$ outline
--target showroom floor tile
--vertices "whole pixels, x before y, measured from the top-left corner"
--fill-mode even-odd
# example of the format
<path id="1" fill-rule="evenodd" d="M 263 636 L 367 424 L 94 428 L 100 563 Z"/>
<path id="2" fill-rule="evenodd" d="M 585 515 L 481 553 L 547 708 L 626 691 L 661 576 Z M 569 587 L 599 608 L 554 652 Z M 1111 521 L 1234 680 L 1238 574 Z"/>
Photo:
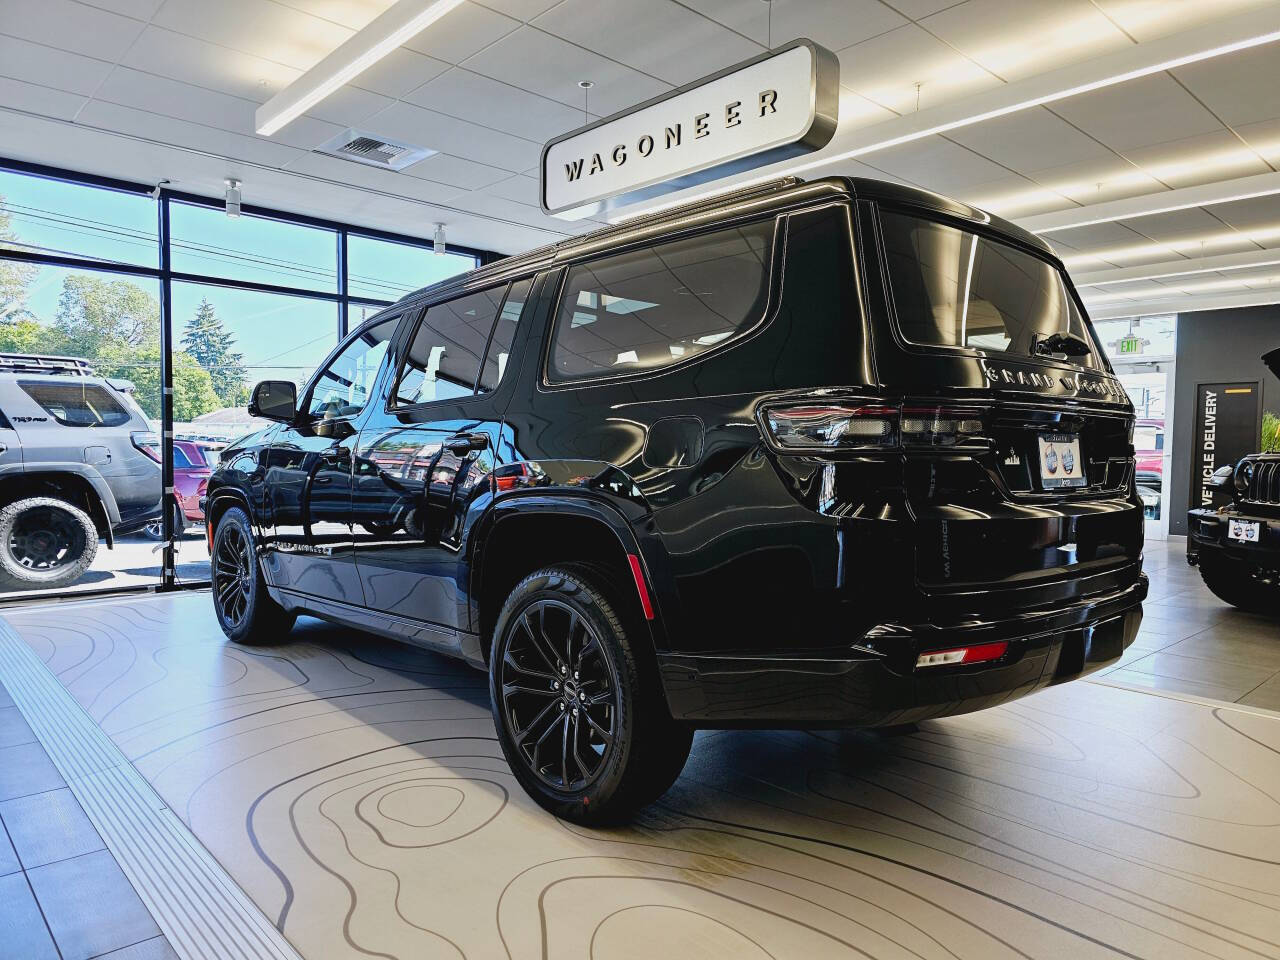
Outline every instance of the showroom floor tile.
<path id="1" fill-rule="evenodd" d="M 1176 546 L 1148 548 L 1153 598 L 1140 637 L 1117 670 L 981 713 L 925 723 L 905 732 L 703 732 L 674 790 L 627 827 L 589 831 L 554 820 L 528 801 L 512 779 L 493 737 L 483 676 L 458 663 L 399 644 L 304 620 L 287 643 L 260 649 L 229 646 L 214 626 L 204 593 L 61 606 L 56 622 L 33 608 L 5 616 L 39 658 L 306 960 L 366 957 L 565 957 L 812 956 L 1236 958 L 1280 955 L 1280 714 L 1181 698 L 1262 700 L 1279 692 L 1273 625 L 1239 614 L 1210 598 Z"/>
<path id="2" fill-rule="evenodd" d="M 0 802 L 0 960 L 177 960 L 175 955 L 120 870 L 39 742 L 32 742 L 0 749 L 0 788 L 8 798 Z M 0 684 L 0 700 L 13 703 L 6 689 Z"/>

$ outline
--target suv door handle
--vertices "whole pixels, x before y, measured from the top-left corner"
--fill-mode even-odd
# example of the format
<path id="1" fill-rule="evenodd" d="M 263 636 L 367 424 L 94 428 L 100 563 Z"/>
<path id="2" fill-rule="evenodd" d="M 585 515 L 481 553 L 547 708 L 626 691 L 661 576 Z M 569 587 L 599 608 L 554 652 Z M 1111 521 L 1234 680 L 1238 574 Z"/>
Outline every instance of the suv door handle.
<path id="1" fill-rule="evenodd" d="M 486 449 L 489 445 L 489 436 L 485 433 L 462 433 L 449 438 L 445 443 L 445 447 L 453 454 L 460 457 L 465 456 L 469 453 Z"/>

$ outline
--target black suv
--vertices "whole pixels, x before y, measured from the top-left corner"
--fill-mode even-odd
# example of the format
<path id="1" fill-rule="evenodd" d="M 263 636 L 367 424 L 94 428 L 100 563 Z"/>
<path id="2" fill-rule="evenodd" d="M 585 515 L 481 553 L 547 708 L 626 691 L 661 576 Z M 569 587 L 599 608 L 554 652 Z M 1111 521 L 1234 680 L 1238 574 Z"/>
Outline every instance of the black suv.
<path id="1" fill-rule="evenodd" d="M 1207 587 L 1224 602 L 1254 613 L 1280 617 L 1280 449 L 1245 456 L 1234 466 L 1221 467 L 1211 478 L 1210 485 L 1225 494 L 1229 501 L 1220 505 L 1191 509 L 1188 514 L 1187 561 L 1198 568 Z M 1263 355 L 1262 360 L 1280 378 L 1280 348 Z"/>
<path id="2" fill-rule="evenodd" d="M 409 296 L 351 333 L 299 395 L 285 382 L 259 384 L 250 410 L 280 423 L 226 449 L 207 500 L 214 604 L 222 629 L 236 642 L 278 641 L 300 611 L 459 656 L 488 671 L 497 733 L 516 777 L 541 805 L 572 820 L 613 820 L 662 794 L 683 768 L 694 728 L 894 725 L 997 705 L 1117 659 L 1141 622 L 1143 509 L 1134 487 L 1133 407 L 1109 367 L 1059 260 L 1038 238 L 978 210 L 925 192 L 874 181 L 834 178 L 808 183 L 782 181 L 659 214 L 495 263 Z"/>

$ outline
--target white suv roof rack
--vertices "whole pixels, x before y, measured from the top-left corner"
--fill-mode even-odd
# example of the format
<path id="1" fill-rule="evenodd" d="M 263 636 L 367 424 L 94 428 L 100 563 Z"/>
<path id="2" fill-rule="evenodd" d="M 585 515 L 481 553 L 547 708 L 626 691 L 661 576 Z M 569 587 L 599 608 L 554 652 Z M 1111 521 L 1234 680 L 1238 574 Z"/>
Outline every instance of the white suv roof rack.
<path id="1" fill-rule="evenodd" d="M 0 353 L 0 372 L 14 372 L 56 374 L 70 374 L 82 376 L 95 376 L 95 371 L 90 362 L 82 358 L 63 356 L 13 353 Z"/>

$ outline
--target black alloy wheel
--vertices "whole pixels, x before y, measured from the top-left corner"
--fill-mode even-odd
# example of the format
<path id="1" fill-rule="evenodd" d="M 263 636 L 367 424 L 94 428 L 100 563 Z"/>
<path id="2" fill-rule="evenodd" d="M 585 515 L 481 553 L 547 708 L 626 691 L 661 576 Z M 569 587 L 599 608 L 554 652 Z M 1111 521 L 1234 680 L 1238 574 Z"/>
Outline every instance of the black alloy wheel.
<path id="1" fill-rule="evenodd" d="M 606 766 L 616 740 L 620 710 L 617 674 L 592 626 L 566 603 L 545 598 L 529 605 L 511 625 L 500 668 L 502 703 L 516 746 L 529 769 L 545 784 L 561 792 L 581 791 L 595 781 Z"/>
<path id="2" fill-rule="evenodd" d="M 215 603 L 224 621 L 234 629 L 242 625 L 249 610 L 250 580 L 254 573 L 249 545 L 242 530 L 236 525 L 228 525 L 216 546 L 212 575 L 212 586 Z"/>
<path id="3" fill-rule="evenodd" d="M 16 520 L 10 536 L 9 549 L 14 562 L 27 570 L 51 573 L 80 557 L 85 549 L 85 531 L 66 510 L 46 506 L 28 510 Z"/>
<path id="4" fill-rule="evenodd" d="M 255 546 L 248 516 L 241 507 L 232 507 L 219 519 L 214 535 L 211 562 L 211 593 L 219 624 L 225 635 L 234 642 L 244 644 L 278 643 L 282 641 L 296 620 L 296 613 L 284 609 L 270 596 L 264 577 L 258 566 Z"/>
<path id="5" fill-rule="evenodd" d="M 672 719 L 663 694 L 650 639 L 638 603 L 626 590 L 627 580 L 607 566 L 566 562 L 531 573 L 512 588 L 496 618 L 489 667 L 491 702 L 499 743 L 517 781 L 537 803 L 560 818 L 591 825 L 622 822 L 666 791 L 678 777 L 691 749 L 693 728 Z"/>

